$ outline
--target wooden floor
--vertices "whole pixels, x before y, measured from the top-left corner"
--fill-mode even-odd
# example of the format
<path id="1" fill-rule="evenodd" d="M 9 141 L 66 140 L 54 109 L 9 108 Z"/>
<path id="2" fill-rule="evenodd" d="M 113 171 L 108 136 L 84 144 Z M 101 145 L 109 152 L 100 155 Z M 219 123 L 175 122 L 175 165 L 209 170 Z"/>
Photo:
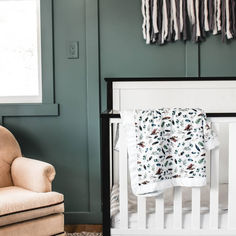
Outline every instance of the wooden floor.
<path id="1" fill-rule="evenodd" d="M 102 232 L 102 225 L 65 225 L 65 230 L 67 233 L 82 232 L 84 231 L 89 232 Z"/>

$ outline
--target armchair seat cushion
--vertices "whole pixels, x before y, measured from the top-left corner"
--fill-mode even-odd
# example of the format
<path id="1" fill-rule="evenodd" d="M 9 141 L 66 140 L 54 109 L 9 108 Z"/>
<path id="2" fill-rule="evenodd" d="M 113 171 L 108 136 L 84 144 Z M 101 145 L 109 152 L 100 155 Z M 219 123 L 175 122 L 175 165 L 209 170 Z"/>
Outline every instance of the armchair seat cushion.
<path id="1" fill-rule="evenodd" d="M 64 215 L 62 214 L 53 214 L 55 215 L 51 215 L 44 217 L 42 217 L 37 219 L 29 220 L 24 222 L 13 224 L 9 226 L 6 226 L 0 227 L 0 235 L 3 236 L 48 236 L 50 235 L 65 236 L 64 229 Z"/>
<path id="2" fill-rule="evenodd" d="M 25 221 L 31 219 L 38 218 L 40 217 L 64 212 L 64 198 L 62 194 L 55 192 L 40 193 L 34 192 L 19 187 L 13 186 L 8 187 L 0 188 L 0 226 L 8 225 L 14 223 Z"/>

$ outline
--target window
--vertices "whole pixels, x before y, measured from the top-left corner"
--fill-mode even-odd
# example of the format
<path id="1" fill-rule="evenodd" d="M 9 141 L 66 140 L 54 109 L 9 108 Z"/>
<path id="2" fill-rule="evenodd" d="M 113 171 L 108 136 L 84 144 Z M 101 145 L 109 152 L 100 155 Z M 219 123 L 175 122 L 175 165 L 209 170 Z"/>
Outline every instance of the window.
<path id="1" fill-rule="evenodd" d="M 40 17 L 40 0 L 0 0 L 0 103 L 42 103 L 41 53 Z"/>

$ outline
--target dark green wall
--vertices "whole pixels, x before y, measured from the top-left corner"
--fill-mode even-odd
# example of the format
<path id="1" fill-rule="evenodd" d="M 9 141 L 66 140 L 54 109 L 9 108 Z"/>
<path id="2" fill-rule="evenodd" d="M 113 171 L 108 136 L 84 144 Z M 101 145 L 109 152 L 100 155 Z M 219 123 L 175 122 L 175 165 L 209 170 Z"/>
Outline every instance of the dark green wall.
<path id="1" fill-rule="evenodd" d="M 53 5 L 54 57 L 54 68 L 55 100 L 60 106 L 60 115 L 56 117 L 3 117 L 3 124 L 13 132 L 21 145 L 24 156 L 39 159 L 51 163 L 55 166 L 57 174 L 53 185 L 53 189 L 63 193 L 65 197 L 66 222 L 71 224 L 84 223 L 101 223 L 100 196 L 100 172 L 99 149 L 99 86 L 98 57 L 96 43 L 98 44 L 98 32 L 96 32 L 97 17 L 96 13 L 97 7 L 94 0 L 55 0 Z M 66 41 L 79 41 L 79 60 L 66 59 Z M 93 38 L 94 42 L 89 42 L 88 37 Z M 90 18 L 91 22 L 87 22 L 86 18 Z"/>
<path id="2" fill-rule="evenodd" d="M 56 168 L 57 174 L 53 189 L 65 194 L 66 218 L 67 223 L 73 224 L 80 223 L 101 223 L 100 200 L 99 129 L 99 74 L 101 91 L 102 109 L 105 109 L 105 99 L 106 95 L 104 77 L 156 77 L 210 76 L 236 76 L 236 41 L 229 44 L 223 44 L 219 37 L 210 37 L 199 48 L 198 44 L 178 42 L 162 46 L 147 46 L 142 38 L 141 26 L 142 20 L 140 9 L 140 0 L 100 0 L 97 7 L 97 0 L 54 0 L 53 12 L 54 26 L 54 60 L 55 102 L 60 104 L 60 116 L 56 117 L 4 117 L 4 125 L 14 132 L 22 147 L 24 155 L 52 163 Z M 79 60 L 66 60 L 66 44 L 67 40 L 78 40 L 80 45 Z M 98 46 L 100 46 L 100 52 L 98 55 Z"/>
<path id="3" fill-rule="evenodd" d="M 142 18 L 140 11 L 140 0 L 134 0 L 130 1 L 124 0 L 100 0 L 100 44 L 101 52 L 100 56 L 101 60 L 101 85 L 103 101 L 103 109 L 105 106 L 105 84 L 102 79 L 105 77 L 162 77 L 197 76 L 236 76 L 236 68 L 235 64 L 236 58 L 236 41 L 224 45 L 221 41 L 221 37 L 215 36 L 208 38 L 200 47 L 192 42 L 186 43 L 180 42 L 172 43 L 162 46 L 154 46 L 146 45 L 143 39 L 141 30 Z"/>

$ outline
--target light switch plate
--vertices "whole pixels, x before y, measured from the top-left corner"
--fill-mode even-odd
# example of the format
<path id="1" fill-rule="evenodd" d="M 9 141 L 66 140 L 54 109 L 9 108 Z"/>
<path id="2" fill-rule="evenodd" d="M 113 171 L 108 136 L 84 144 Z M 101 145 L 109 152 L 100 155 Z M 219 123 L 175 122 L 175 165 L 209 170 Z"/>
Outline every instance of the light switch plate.
<path id="1" fill-rule="evenodd" d="M 66 46 L 67 50 L 67 58 L 70 59 L 78 59 L 79 57 L 79 42 L 77 41 L 68 41 Z"/>

